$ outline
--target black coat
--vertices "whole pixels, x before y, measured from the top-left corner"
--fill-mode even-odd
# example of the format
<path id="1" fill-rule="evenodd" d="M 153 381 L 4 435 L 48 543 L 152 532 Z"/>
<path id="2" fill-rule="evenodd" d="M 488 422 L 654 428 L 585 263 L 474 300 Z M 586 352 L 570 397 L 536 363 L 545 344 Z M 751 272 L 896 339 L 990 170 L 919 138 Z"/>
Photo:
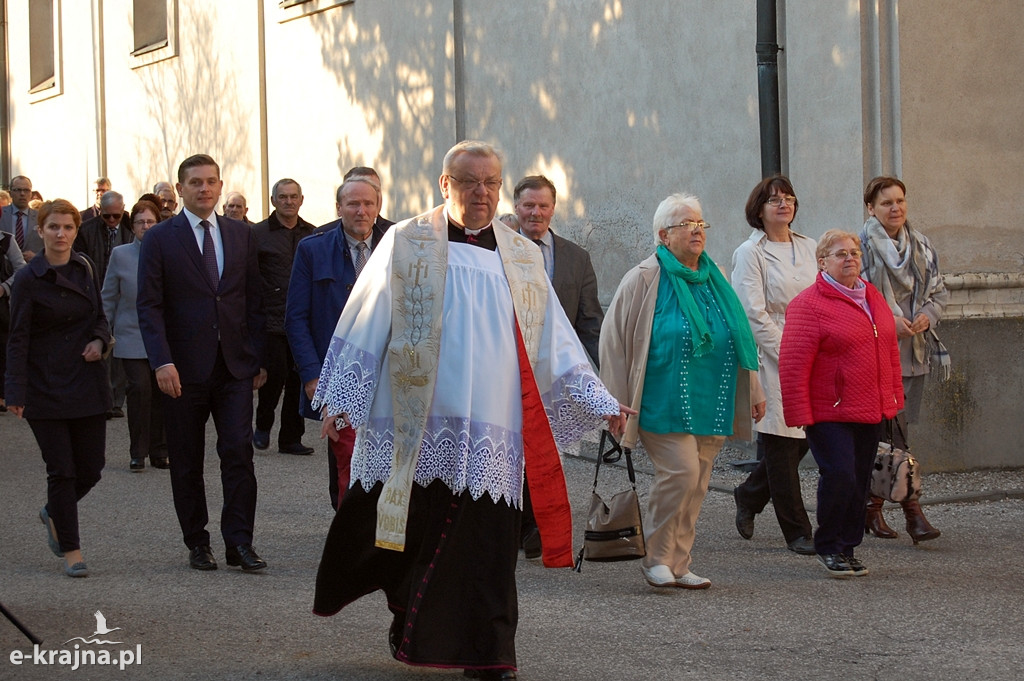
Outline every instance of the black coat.
<path id="1" fill-rule="evenodd" d="M 99 338 L 107 349 L 112 341 L 109 327 L 103 312 L 98 274 L 93 264 L 83 254 L 73 253 L 66 270 L 60 274 L 47 261 L 43 252 L 15 274 L 11 298 L 11 326 L 8 345 L 8 358 L 5 382 L 6 400 L 9 405 L 24 406 L 23 417 L 31 419 L 54 419 L 77 418 L 105 413 L 112 405 L 107 369 L 102 361 L 86 362 L 82 355 L 86 345 Z"/>
<path id="2" fill-rule="evenodd" d="M 256 224 L 252 228 L 257 245 L 263 296 L 264 311 L 266 315 L 266 332 L 270 334 L 285 335 L 285 315 L 288 287 L 293 265 L 294 255 L 300 241 L 314 232 L 314 226 L 300 218 L 294 228 L 288 230 L 279 223 L 275 210 L 268 219 Z"/>

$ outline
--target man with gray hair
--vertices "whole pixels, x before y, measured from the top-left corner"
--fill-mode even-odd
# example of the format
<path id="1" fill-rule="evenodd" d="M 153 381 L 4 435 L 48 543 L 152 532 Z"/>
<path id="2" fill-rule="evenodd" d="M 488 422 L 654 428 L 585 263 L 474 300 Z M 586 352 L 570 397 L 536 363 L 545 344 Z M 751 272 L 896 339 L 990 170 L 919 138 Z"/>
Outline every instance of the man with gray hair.
<path id="1" fill-rule="evenodd" d="M 502 162 L 492 145 L 466 141 L 448 151 L 438 183 L 445 204 L 391 227 L 368 261 L 337 324 L 313 398 L 313 408 L 324 410 L 323 432 L 334 440 L 342 429 L 357 429 L 350 488 L 339 506 L 326 541 L 316 583 L 314 613 L 330 616 L 362 596 L 382 588 L 393 617 L 387 640 L 394 658 L 410 664 L 466 668 L 467 675 L 485 679 L 516 679 L 515 634 L 518 618 L 515 578 L 524 462 L 534 481 L 533 502 L 543 540 L 545 566 L 572 567 L 571 514 L 555 438 L 566 446 L 607 419 L 612 433 L 622 433 L 624 410 L 598 380 L 549 283 L 538 247 L 494 218 L 502 182 Z"/>
<path id="2" fill-rule="evenodd" d="M 299 409 L 300 381 L 285 333 L 285 316 L 288 291 L 294 255 L 300 241 L 313 232 L 314 227 L 298 215 L 303 202 L 301 186 L 292 178 L 284 178 L 274 184 L 271 195 L 271 202 L 275 209 L 268 218 L 252 227 L 257 247 L 266 321 L 266 342 L 264 360 L 268 378 L 259 391 L 252 445 L 259 450 L 267 450 L 278 402 L 284 392 L 281 410 L 281 424 L 278 436 L 278 451 L 283 454 L 310 455 L 315 451 L 302 443 L 304 421 Z"/>
<path id="3" fill-rule="evenodd" d="M 177 197 L 174 186 L 169 182 L 161 181 L 154 184 L 152 193 L 159 197 L 160 220 L 166 220 L 174 216 L 177 208 Z"/>
<path id="4" fill-rule="evenodd" d="M 246 197 L 238 191 L 228 192 L 223 208 L 224 215 L 233 219 L 249 224 L 252 222 L 247 218 L 248 207 Z"/>
<path id="5" fill-rule="evenodd" d="M 300 242 L 296 253 L 289 285 L 285 327 L 303 390 L 300 396 L 301 410 L 305 418 L 318 420 L 321 415 L 310 407 L 323 363 L 339 316 L 344 308 L 358 276 L 370 255 L 377 247 L 386 230 L 377 224 L 380 188 L 371 176 L 353 174 L 337 188 L 336 201 L 338 219 L 319 227 L 311 237 Z M 328 438 L 329 492 L 332 508 L 336 509 L 349 484 L 350 466 L 355 436 L 353 429 L 342 429 L 338 439 Z"/>
<path id="6" fill-rule="evenodd" d="M 105 177 L 99 177 L 94 182 L 94 196 L 95 194 L 94 204 L 90 206 L 86 209 L 80 212 L 82 224 L 83 223 L 100 215 L 101 200 L 104 193 L 111 190 L 112 186 L 110 180 Z"/>
<path id="7" fill-rule="evenodd" d="M 100 282 L 104 281 L 112 249 L 123 244 L 132 243 L 134 236 L 129 215 L 125 210 L 123 195 L 114 191 L 107 191 L 101 196 L 99 215 L 82 223 L 77 236 L 72 246 L 73 250 L 88 255 L 96 268 Z M 123 408 L 126 396 L 127 378 L 119 359 L 111 356 L 103 360 L 107 368 L 113 395 L 113 404 L 106 418 L 120 418 L 124 416 Z"/>

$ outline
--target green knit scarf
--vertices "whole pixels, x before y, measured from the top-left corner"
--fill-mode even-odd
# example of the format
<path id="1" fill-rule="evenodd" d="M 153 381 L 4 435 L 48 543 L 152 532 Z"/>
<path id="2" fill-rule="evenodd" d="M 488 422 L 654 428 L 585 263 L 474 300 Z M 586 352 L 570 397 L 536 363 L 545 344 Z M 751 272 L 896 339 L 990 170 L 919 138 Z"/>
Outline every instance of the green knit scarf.
<path id="1" fill-rule="evenodd" d="M 710 279 L 710 291 L 720 306 L 733 339 L 736 353 L 741 367 L 753 371 L 758 370 L 758 358 L 756 345 L 744 310 L 733 289 L 714 262 L 706 252 L 701 252 L 696 272 L 685 266 L 662 244 L 657 247 L 657 257 L 675 292 L 679 305 L 693 332 L 693 355 L 700 358 L 713 348 L 713 342 L 707 325 L 699 310 L 688 283 L 703 284 Z"/>

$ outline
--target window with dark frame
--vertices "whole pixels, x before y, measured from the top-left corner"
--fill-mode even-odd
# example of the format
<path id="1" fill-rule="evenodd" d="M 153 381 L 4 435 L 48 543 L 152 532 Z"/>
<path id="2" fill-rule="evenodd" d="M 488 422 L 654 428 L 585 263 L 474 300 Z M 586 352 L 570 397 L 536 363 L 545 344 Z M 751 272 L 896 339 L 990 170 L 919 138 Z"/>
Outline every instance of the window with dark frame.
<path id="1" fill-rule="evenodd" d="M 30 93 L 35 93 L 54 87 L 56 83 L 56 63 L 54 15 L 54 0 L 29 0 L 29 31 Z"/>
<path id="2" fill-rule="evenodd" d="M 168 13 L 167 0 L 133 0 L 133 17 L 134 43 L 132 55 L 141 55 L 167 46 L 169 42 L 168 29 Z"/>

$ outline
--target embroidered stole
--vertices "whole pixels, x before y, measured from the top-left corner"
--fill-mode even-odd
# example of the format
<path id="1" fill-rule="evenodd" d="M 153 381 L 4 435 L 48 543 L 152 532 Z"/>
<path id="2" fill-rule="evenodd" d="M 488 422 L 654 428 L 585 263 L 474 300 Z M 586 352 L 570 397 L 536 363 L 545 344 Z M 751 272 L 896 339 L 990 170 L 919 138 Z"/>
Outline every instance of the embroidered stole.
<path id="1" fill-rule="evenodd" d="M 391 472 L 377 503 L 376 547 L 404 551 L 410 496 L 422 439 L 437 379 L 448 248 L 446 218 L 442 207 L 397 227 L 392 258 L 392 336 L 388 349 L 394 420 L 394 445 Z M 516 320 L 524 404 L 523 422 L 524 454 L 532 485 L 540 492 L 532 497 L 541 533 L 545 565 L 571 567 L 571 515 L 558 453 L 532 372 L 539 353 L 547 302 L 547 281 L 541 253 L 526 238 L 497 221 L 492 221 L 499 252 L 512 297 Z"/>

